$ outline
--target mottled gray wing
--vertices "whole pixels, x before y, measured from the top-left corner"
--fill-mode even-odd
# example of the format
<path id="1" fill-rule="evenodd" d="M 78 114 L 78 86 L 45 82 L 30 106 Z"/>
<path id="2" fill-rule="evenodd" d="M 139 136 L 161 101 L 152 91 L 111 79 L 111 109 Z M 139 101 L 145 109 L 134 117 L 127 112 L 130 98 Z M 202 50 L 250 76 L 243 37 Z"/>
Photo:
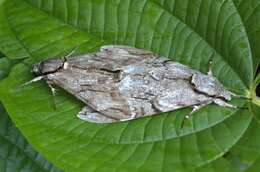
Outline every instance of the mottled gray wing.
<path id="1" fill-rule="evenodd" d="M 126 94 L 122 94 L 118 86 L 120 82 L 122 73 L 124 67 L 144 60 L 157 58 L 158 57 L 151 52 L 125 46 L 105 46 L 101 47 L 101 51 L 96 53 L 84 55 L 67 59 L 63 68 L 57 72 L 47 75 L 47 80 L 48 80 L 61 87 L 74 95 L 95 110 L 115 120 L 125 120 L 133 117 L 132 110 L 127 101 L 128 98 Z"/>
<path id="2" fill-rule="evenodd" d="M 125 46 L 113 46 L 102 46 L 100 52 L 83 55 L 67 59 L 62 69 L 57 72 L 47 75 L 48 80 L 61 87 L 77 97 L 92 108 L 93 112 L 88 110 L 83 111 L 91 115 L 91 120 L 102 120 L 96 122 L 123 121 L 159 113 L 197 104 L 201 101 L 210 101 L 207 97 L 194 91 L 190 84 L 190 80 L 193 74 L 197 72 L 181 64 L 159 56 L 149 51 L 134 48 Z"/>
<path id="3" fill-rule="evenodd" d="M 125 100 L 120 94 L 118 89 L 115 83 L 118 83 L 118 78 L 117 73 L 100 70 L 96 69 L 94 70 L 90 69 L 80 70 L 77 68 L 69 68 L 62 70 L 53 74 L 48 74 L 48 80 L 61 87 L 69 92 L 97 111 L 107 114 L 114 118 L 118 119 L 122 119 L 127 118 L 131 116 L 128 105 Z"/>
<path id="4" fill-rule="evenodd" d="M 135 64 L 135 63 L 154 59 L 159 57 L 159 56 L 149 51 L 121 45 L 108 45 L 100 47 L 100 52 L 98 52 L 90 54 L 82 55 L 71 58 L 70 58 L 66 61 L 73 67 L 83 69 L 95 68 L 96 69 L 105 69 L 111 71 L 115 71 L 120 70 L 125 66 L 129 65 L 130 64 Z"/>

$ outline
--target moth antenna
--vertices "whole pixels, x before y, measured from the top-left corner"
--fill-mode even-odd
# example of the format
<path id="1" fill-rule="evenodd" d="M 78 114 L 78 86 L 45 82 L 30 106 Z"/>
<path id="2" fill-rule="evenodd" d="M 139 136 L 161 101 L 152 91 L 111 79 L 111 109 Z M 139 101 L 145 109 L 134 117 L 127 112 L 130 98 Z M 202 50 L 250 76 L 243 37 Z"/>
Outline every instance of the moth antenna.
<path id="1" fill-rule="evenodd" d="M 245 96 L 239 95 L 238 95 L 232 92 L 229 92 L 233 97 L 243 99 L 251 99 Z"/>
<path id="2" fill-rule="evenodd" d="M 44 77 L 45 76 L 39 76 L 35 78 L 19 86 L 19 87 L 23 87 L 32 83 L 35 82 L 42 80 Z"/>
<path id="3" fill-rule="evenodd" d="M 74 47 L 72 51 L 64 57 L 63 57 L 65 60 L 75 53 L 78 49 L 80 46 L 79 45 L 75 47 Z"/>
<path id="4" fill-rule="evenodd" d="M 248 110 L 250 108 L 246 107 L 243 107 L 237 106 L 237 109 L 244 109 Z"/>

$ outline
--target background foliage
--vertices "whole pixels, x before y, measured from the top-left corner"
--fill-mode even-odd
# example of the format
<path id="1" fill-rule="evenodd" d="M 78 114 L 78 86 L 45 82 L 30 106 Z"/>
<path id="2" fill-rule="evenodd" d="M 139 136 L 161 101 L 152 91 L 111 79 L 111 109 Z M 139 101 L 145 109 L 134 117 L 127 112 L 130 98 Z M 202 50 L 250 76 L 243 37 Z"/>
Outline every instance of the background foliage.
<path id="1" fill-rule="evenodd" d="M 47 161 L 38 153 L 32 148 L 18 130 L 19 129 L 15 128 L 13 124 L 1 106 L 0 109 L 0 171 L 3 172 L 11 172 L 24 171 L 47 172 L 58 172 L 61 170 L 59 170 Z"/>
<path id="2" fill-rule="evenodd" d="M 196 113 L 190 121 L 182 128 L 180 127 L 183 117 L 189 112 L 190 108 L 180 110 L 138 120 L 110 125 L 99 125 L 81 121 L 75 116 L 83 104 L 64 91 L 60 90 L 57 96 L 57 109 L 53 109 L 53 98 L 46 84 L 41 82 L 25 87 L 18 87 L 23 83 L 33 78 L 30 72 L 31 65 L 44 59 L 64 56 L 76 46 L 80 46 L 78 54 L 96 51 L 103 44 L 124 44 L 151 50 L 160 54 L 204 72 L 208 71 L 208 61 L 212 56 L 213 62 L 213 74 L 230 90 L 237 94 L 247 96 L 251 95 L 256 82 L 254 78 L 260 55 L 260 50 L 257 46 L 260 42 L 260 0 L 254 0 L 120 0 L 90 0 L 86 1 L 74 0 L 7 0 L 1 1 L 0 12 L 0 49 L 6 57 L 0 59 L 0 76 L 7 77 L 0 82 L 0 98 L 11 118 L 32 145 L 49 160 L 64 171 L 173 171 L 180 172 L 190 170 L 202 172 L 207 171 L 251 171 L 259 169 L 260 156 L 259 155 L 260 137 L 258 133 L 260 125 L 252 116 L 259 116 L 260 108 L 244 99 L 234 99 L 231 103 L 241 106 L 250 106 L 249 110 L 241 109 L 234 110 L 210 105 Z M 34 156 L 27 156 L 28 161 L 19 161 L 16 170 L 21 171 L 25 169 L 49 171 L 58 170 L 50 165 L 41 165 L 46 160 L 34 161 L 36 152 L 32 151 Z M 19 148 L 20 152 L 27 148 L 16 146 L 14 148 L 5 146 L 0 153 L 10 163 L 15 160 L 6 157 L 5 150 L 11 151 Z M 6 115 L 2 118 L 0 126 L 12 125 Z M 0 127 L 3 134 L 7 132 L 5 127 Z M 32 164 L 32 160 L 36 166 L 31 165 L 27 167 L 28 162 Z M 4 165 L 0 164 L 0 168 L 5 169 Z M 1 143 L 7 145 L 13 142 L 5 143 Z"/>
<path id="3" fill-rule="evenodd" d="M 14 125 L 6 113 L 1 103 L 0 104 L 0 171 L 3 172 L 29 171 L 52 172 L 58 172 L 60 171 L 46 160 L 40 154 L 35 151 L 20 132 Z M 11 67 L 17 63 L 17 61 L 8 59 L 0 52 L 0 81 L 8 75 L 10 71 Z"/>

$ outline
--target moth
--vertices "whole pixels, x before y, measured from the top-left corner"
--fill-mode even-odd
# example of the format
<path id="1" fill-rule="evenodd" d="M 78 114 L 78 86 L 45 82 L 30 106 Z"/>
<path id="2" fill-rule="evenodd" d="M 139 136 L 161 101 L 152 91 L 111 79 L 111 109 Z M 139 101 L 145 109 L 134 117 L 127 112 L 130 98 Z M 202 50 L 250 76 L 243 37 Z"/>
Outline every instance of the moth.
<path id="1" fill-rule="evenodd" d="M 131 120 L 164 112 L 172 111 L 178 109 L 186 107 L 193 107 L 193 109 L 187 117 L 201 108 L 211 103 L 214 103 L 220 106 L 232 108 L 237 107 L 227 102 L 231 100 L 233 93 L 227 90 L 212 74 L 210 69 L 207 75 L 182 64 L 160 56 L 150 51 L 122 45 L 107 45 L 101 47 L 99 52 L 58 59 L 51 59 L 43 61 L 34 65 L 32 71 L 37 77 L 33 79 L 30 83 L 40 80 L 46 80 L 54 92 L 53 85 L 59 86 L 73 95 L 86 104 L 77 115 L 80 119 L 91 122 L 98 123 L 111 123 Z"/>

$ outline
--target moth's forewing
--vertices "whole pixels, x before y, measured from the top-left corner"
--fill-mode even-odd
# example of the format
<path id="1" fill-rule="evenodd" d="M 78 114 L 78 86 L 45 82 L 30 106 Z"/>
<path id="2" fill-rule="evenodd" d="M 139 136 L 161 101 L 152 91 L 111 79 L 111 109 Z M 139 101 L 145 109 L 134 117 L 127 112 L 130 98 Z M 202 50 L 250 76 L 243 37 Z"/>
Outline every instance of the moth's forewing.
<path id="1" fill-rule="evenodd" d="M 91 107 L 94 112 L 90 115 L 91 119 L 86 116 L 86 120 L 98 122 L 119 121 L 129 120 L 145 116 L 157 114 L 160 112 L 165 112 L 189 106 L 204 105 L 213 101 L 213 97 L 209 96 L 204 93 L 198 92 L 190 80 L 194 74 L 199 75 L 204 75 L 197 71 L 193 70 L 186 66 L 163 57 L 154 54 L 149 51 L 134 48 L 125 46 L 102 46 L 100 52 L 79 56 L 67 59 L 62 69 L 56 72 L 47 75 L 47 80 L 63 88 Z M 82 114 L 84 119 L 84 113 L 91 113 L 83 109 Z M 106 116 L 103 119 L 102 115 Z"/>

